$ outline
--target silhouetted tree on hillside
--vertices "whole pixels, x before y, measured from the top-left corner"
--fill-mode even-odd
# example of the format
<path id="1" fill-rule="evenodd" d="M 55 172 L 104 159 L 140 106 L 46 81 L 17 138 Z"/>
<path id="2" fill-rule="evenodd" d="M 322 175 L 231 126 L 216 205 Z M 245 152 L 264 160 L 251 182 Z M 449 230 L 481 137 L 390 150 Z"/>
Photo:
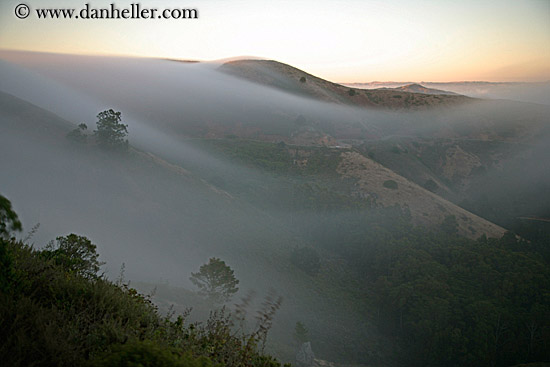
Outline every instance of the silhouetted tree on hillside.
<path id="1" fill-rule="evenodd" d="M 239 282 L 234 275 L 234 271 L 223 261 L 217 258 L 210 258 L 208 263 L 201 266 L 198 273 L 192 273 L 190 280 L 199 288 L 199 292 L 214 301 L 220 303 L 227 302 L 238 290 L 237 286 Z"/>
<path id="2" fill-rule="evenodd" d="M 98 143 L 102 148 L 117 150 L 123 150 L 127 149 L 128 141 L 126 138 L 128 134 L 127 125 L 121 124 L 121 113 L 110 109 L 97 114 L 97 128 L 94 132 Z"/>

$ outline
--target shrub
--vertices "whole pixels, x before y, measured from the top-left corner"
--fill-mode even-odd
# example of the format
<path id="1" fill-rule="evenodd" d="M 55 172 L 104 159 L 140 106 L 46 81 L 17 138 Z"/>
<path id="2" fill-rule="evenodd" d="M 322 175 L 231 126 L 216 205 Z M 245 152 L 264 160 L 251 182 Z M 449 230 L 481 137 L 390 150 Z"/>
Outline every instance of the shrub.
<path id="1" fill-rule="evenodd" d="M 13 211 L 11 202 L 6 198 L 0 194 L 0 238 L 6 238 L 10 236 L 12 232 L 21 231 L 22 227 L 21 223 L 18 218 L 17 214 Z"/>
<path id="2" fill-rule="evenodd" d="M 84 133 L 87 129 L 87 125 L 84 123 L 80 123 L 78 127 L 73 130 L 66 135 L 67 139 L 68 139 L 76 143 L 83 144 L 87 142 L 87 135 Z"/>
<path id="3" fill-rule="evenodd" d="M 230 314 L 225 315 L 223 310 L 213 313 L 206 323 L 184 324 L 187 313 L 172 321 L 171 316 L 161 317 L 149 298 L 124 284 L 114 283 L 96 274 L 100 264 L 97 260 L 96 247 L 87 238 L 73 234 L 65 237 L 58 237 L 56 246 L 51 243 L 43 252 L 14 239 L 0 238 L 0 363 L 11 367 L 25 366 L 172 366 L 195 367 L 225 366 L 230 367 L 279 367 L 279 363 L 271 357 L 263 354 L 263 348 L 275 314 L 282 302 L 281 297 L 268 296 L 257 313 L 255 328 L 251 334 L 235 328 Z"/>
<path id="4" fill-rule="evenodd" d="M 176 349 L 169 347 L 160 345 L 147 340 L 145 341 L 134 341 L 121 345 L 116 346 L 95 359 L 90 365 L 93 367 L 109 367 L 113 366 L 122 367 L 213 367 L 212 361 L 205 357 L 193 358 L 190 353 L 181 355 Z"/>
<path id="5" fill-rule="evenodd" d="M 65 237 L 57 237 L 55 246 L 52 241 L 46 246 L 42 254 L 45 258 L 54 260 L 57 264 L 62 266 L 69 271 L 77 273 L 87 278 L 96 278 L 99 270 L 102 263 L 97 260 L 99 256 L 96 251 L 96 247 L 87 237 L 71 234 Z"/>
<path id="6" fill-rule="evenodd" d="M 12 259 L 8 249 L 6 241 L 0 236 L 0 292 L 7 292 L 10 286 L 13 276 L 12 263 Z"/>
<path id="7" fill-rule="evenodd" d="M 398 185 L 396 181 L 392 180 L 387 180 L 385 181 L 384 181 L 383 185 L 386 189 L 387 188 L 395 190 L 398 189 Z"/>
<path id="8" fill-rule="evenodd" d="M 276 360 L 263 354 L 262 350 L 275 313 L 281 305 L 281 297 L 267 297 L 256 317 L 256 326 L 250 334 L 234 327 L 232 315 L 222 310 L 213 312 L 205 323 L 185 324 L 186 314 L 173 321 L 166 317 L 161 317 L 149 299 L 126 285 L 119 286 L 101 277 L 93 280 L 71 271 L 43 254 L 20 242 L 0 240 L 2 266 L 1 272 L 3 290 L 0 294 L 0 358 L 5 365 L 18 366 L 178 366 L 192 367 L 205 366 L 250 367 L 254 366 L 271 367 L 281 366 Z"/>

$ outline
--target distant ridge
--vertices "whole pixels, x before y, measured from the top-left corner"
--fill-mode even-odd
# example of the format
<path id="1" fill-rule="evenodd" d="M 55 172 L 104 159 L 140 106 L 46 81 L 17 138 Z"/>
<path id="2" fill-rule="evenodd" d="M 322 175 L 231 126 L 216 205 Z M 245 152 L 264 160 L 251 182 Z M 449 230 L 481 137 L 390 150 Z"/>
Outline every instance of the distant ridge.
<path id="1" fill-rule="evenodd" d="M 390 81 L 386 82 L 376 81 L 371 82 L 343 83 L 342 84 L 351 88 L 356 88 L 364 90 L 373 90 L 382 88 L 395 89 L 408 86 L 412 84 L 419 84 L 426 88 L 446 91 L 474 98 L 493 99 L 505 99 L 517 101 L 550 105 L 550 81 L 530 82 L 499 82 L 477 81 L 439 82 L 430 82 L 426 81 L 418 82 L 404 82 Z"/>
<path id="2" fill-rule="evenodd" d="M 328 81 L 286 64 L 272 60 L 238 60 L 225 63 L 218 67 L 220 71 L 260 84 L 301 96 L 326 102 L 372 108 L 403 110 L 423 110 L 435 107 L 440 107 L 458 105 L 472 101 L 471 98 L 449 92 L 428 89 L 422 86 L 409 86 L 409 89 L 387 89 L 365 90 L 339 84 Z"/>
<path id="3" fill-rule="evenodd" d="M 379 88 L 385 90 L 391 90 L 407 92 L 414 93 L 426 94 L 435 95 L 459 95 L 453 92 L 437 89 L 432 88 L 428 88 L 420 84 L 416 83 L 412 83 L 404 86 L 393 88 Z"/>

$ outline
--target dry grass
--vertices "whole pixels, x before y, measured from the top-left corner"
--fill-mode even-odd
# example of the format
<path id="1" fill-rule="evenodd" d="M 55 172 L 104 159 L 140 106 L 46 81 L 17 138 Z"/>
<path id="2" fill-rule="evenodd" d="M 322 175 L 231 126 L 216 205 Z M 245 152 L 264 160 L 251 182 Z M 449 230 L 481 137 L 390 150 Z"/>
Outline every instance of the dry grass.
<path id="1" fill-rule="evenodd" d="M 403 207 L 408 207 L 411 213 L 413 222 L 416 224 L 434 227 L 442 223 L 446 216 L 452 215 L 456 217 L 459 227 L 459 234 L 475 239 L 484 234 L 490 237 L 500 237 L 504 234 L 505 229 L 475 215 L 436 195 L 379 164 L 372 160 L 367 158 L 356 152 L 343 152 L 342 160 L 336 171 L 344 178 L 349 178 L 357 180 L 356 194 L 364 198 L 372 198 L 378 205 L 391 206 L 397 204 Z M 384 182 L 391 180 L 397 182 L 397 189 L 392 189 L 384 186 Z"/>

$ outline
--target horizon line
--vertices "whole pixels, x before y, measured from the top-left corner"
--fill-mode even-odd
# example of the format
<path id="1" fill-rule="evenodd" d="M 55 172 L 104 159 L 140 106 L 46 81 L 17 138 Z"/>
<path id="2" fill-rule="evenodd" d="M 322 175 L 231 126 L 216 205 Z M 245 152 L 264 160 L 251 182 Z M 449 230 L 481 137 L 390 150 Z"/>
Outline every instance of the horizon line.
<path id="1" fill-rule="evenodd" d="M 307 73 L 309 72 L 279 60 L 258 56 L 247 55 L 239 56 L 233 56 L 210 60 L 192 59 L 173 57 L 150 56 L 131 54 L 88 53 L 73 53 L 54 51 L 43 51 L 22 49 L 0 48 L 0 52 L 27 53 L 33 54 L 56 55 L 91 57 L 131 58 L 138 59 L 150 59 L 170 61 L 186 63 L 222 63 L 245 60 L 259 60 L 274 61 L 297 69 Z M 498 81 L 476 80 L 444 81 L 401 81 L 389 80 L 385 81 L 379 80 L 348 82 L 342 82 L 320 77 L 319 78 L 338 84 L 343 85 L 380 84 L 387 84 L 391 83 L 408 85 L 411 84 L 421 84 L 425 83 L 438 84 L 447 84 L 474 83 L 497 84 L 545 84 L 550 83 L 550 79 L 538 81 Z"/>

